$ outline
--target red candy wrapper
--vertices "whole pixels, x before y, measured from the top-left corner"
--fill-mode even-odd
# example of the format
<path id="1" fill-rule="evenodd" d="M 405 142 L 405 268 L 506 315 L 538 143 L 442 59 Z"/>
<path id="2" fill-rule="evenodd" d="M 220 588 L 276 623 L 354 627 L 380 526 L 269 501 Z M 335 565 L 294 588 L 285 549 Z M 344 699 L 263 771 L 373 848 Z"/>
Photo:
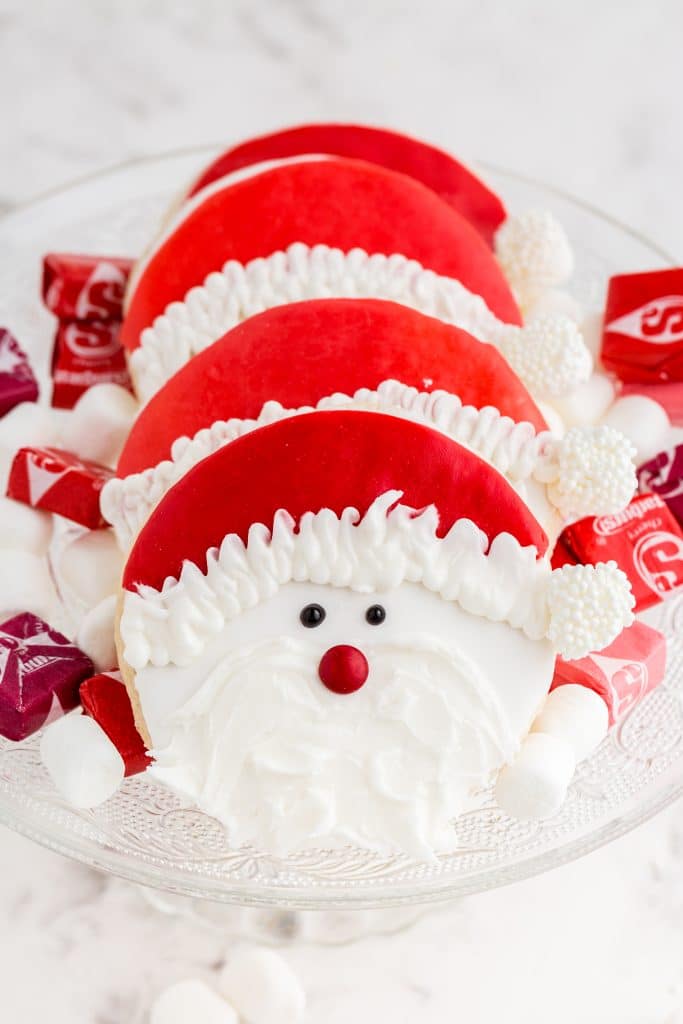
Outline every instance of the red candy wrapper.
<path id="1" fill-rule="evenodd" d="M 39 391 L 37 383 L 27 357 L 14 337 L 7 329 L 0 328 L 0 417 L 4 416 L 13 408 L 22 402 L 35 402 L 38 398 Z"/>
<path id="2" fill-rule="evenodd" d="M 96 529 L 108 525 L 100 513 L 100 493 L 106 481 L 114 475 L 108 468 L 95 463 L 81 460 L 70 453 L 50 448 L 43 449 L 27 447 L 21 449 L 14 458 L 10 471 L 7 496 L 35 508 L 57 514 L 90 529 Z"/>
<path id="3" fill-rule="evenodd" d="M 678 445 L 660 453 L 640 467 L 637 472 L 639 489 L 642 493 L 653 492 L 659 495 L 665 502 L 677 520 L 679 524 L 683 524 L 683 445 Z"/>
<path id="4" fill-rule="evenodd" d="M 578 560 L 570 549 L 565 541 L 564 536 L 560 536 L 557 540 L 551 556 L 551 565 L 552 569 L 559 569 L 566 565 L 573 565 L 578 564 Z"/>
<path id="5" fill-rule="evenodd" d="M 44 257 L 42 289 L 43 300 L 47 308 L 62 320 L 97 321 L 121 320 L 123 316 L 123 302 L 126 284 L 133 264 L 132 260 L 126 258 L 59 254 L 49 254 Z"/>
<path id="6" fill-rule="evenodd" d="M 90 659 L 67 639 L 33 614 L 23 613 L 0 625 L 0 735 L 14 741 L 22 740 L 40 729 L 51 715 L 68 711 L 78 706 L 80 684 L 94 671 Z"/>
<path id="7" fill-rule="evenodd" d="M 125 687 L 118 673 L 104 673 L 96 675 L 82 683 L 80 689 L 80 699 L 85 713 L 95 720 L 118 750 L 124 762 L 126 777 L 144 772 L 153 762 L 135 725 L 133 710 Z"/>
<path id="8" fill-rule="evenodd" d="M 80 396 L 92 386 L 102 383 L 114 383 L 132 389 L 124 350 L 119 342 L 120 322 L 109 322 L 66 321 L 59 324 L 55 338 L 52 366 L 53 386 L 52 405 L 59 408 L 72 409 Z"/>
<path id="9" fill-rule="evenodd" d="M 568 661 L 558 658 L 551 690 L 566 684 L 578 684 L 592 689 L 604 699 L 610 713 L 610 724 L 617 722 L 644 696 L 659 685 L 664 678 L 666 666 L 666 640 L 662 633 L 637 620 L 622 632 L 613 643 L 602 651 L 575 661 Z"/>
<path id="10" fill-rule="evenodd" d="M 624 511 L 613 515 L 586 518 L 568 527 L 562 535 L 563 541 L 583 564 L 614 560 L 629 578 L 636 601 L 636 611 L 641 611 L 665 599 L 683 587 L 683 532 L 662 498 L 655 494 L 643 494 L 635 497 Z"/>
<path id="11" fill-rule="evenodd" d="M 658 383 L 683 380 L 683 268 L 636 274 L 620 275 L 610 279 L 605 314 L 601 356 L 604 366 L 615 373 L 623 382 Z"/>

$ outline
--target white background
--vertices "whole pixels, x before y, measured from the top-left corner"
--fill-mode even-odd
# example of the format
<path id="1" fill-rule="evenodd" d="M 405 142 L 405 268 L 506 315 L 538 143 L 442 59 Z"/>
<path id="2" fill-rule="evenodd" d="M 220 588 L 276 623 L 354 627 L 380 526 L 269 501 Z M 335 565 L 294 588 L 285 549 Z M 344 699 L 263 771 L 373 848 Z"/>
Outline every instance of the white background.
<path id="1" fill-rule="evenodd" d="M 0 0 L 0 209 L 115 162 L 192 144 L 232 139 L 296 121 L 334 118 L 392 125 L 443 144 L 465 159 L 479 157 L 564 187 L 651 236 L 680 259 L 683 246 L 683 72 L 683 8 L 678 0 L 541 2 L 317 0 L 197 0 L 193 3 Z M 681 1024 L 683 1020 L 683 813 L 676 807 L 612 846 L 546 876 L 478 897 L 426 918 L 404 933 L 335 950 L 295 947 L 285 952 L 310 991 L 309 1024 L 423 1024 L 577 1024 Z M 0 1020 L 20 1024 L 133 1024 L 138 1007 L 158 985 L 187 974 L 209 973 L 231 945 L 220 934 L 158 916 L 128 887 L 47 853 L 4 831 L 0 836 Z"/>

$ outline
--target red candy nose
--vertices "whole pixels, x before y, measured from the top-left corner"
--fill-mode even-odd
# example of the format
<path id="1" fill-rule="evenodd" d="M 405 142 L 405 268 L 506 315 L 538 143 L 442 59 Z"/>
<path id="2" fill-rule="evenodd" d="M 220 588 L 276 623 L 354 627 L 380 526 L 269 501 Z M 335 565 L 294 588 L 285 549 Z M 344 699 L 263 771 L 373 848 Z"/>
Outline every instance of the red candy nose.
<path id="1" fill-rule="evenodd" d="M 367 660 L 361 651 L 350 645 L 339 645 L 329 649 L 323 656 L 319 664 L 318 673 L 323 684 L 331 691 L 338 694 L 350 694 L 361 688 L 368 678 L 369 668 Z"/>

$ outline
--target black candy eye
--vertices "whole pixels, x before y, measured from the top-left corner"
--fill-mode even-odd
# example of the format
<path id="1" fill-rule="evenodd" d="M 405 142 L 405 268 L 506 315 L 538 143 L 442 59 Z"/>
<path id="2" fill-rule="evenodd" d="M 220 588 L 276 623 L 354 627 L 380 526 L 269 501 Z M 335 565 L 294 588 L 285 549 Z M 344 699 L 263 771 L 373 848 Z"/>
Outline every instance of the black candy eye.
<path id="1" fill-rule="evenodd" d="M 380 625 L 386 620 L 386 610 L 382 605 L 376 604 L 369 607 L 366 612 L 365 617 L 367 623 L 374 626 Z"/>
<path id="2" fill-rule="evenodd" d="M 321 605 L 313 603 L 305 606 L 300 613 L 300 621 L 305 628 L 314 628 L 320 625 L 326 617 L 326 611 Z"/>

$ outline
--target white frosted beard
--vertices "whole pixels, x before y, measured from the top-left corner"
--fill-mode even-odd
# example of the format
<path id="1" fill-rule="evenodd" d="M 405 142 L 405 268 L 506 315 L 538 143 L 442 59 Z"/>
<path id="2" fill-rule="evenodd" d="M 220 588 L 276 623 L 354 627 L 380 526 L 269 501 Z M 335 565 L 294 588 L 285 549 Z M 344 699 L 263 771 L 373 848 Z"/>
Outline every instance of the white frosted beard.
<path id="1" fill-rule="evenodd" d="M 225 824 L 232 846 L 249 844 L 281 856 L 295 850 L 354 844 L 383 853 L 398 851 L 422 859 L 433 859 L 434 851 L 455 843 L 452 819 L 467 808 L 473 793 L 490 783 L 501 765 L 513 760 L 521 737 L 514 735 L 498 694 L 509 666 L 502 669 L 501 679 L 491 680 L 464 653 L 434 640 L 409 637 L 404 642 L 378 644 L 365 651 L 370 665 L 369 681 L 355 694 L 340 695 L 329 692 L 318 679 L 319 644 L 284 637 L 224 656 L 191 699 L 170 717 L 170 741 L 155 751 L 154 774 Z"/>

